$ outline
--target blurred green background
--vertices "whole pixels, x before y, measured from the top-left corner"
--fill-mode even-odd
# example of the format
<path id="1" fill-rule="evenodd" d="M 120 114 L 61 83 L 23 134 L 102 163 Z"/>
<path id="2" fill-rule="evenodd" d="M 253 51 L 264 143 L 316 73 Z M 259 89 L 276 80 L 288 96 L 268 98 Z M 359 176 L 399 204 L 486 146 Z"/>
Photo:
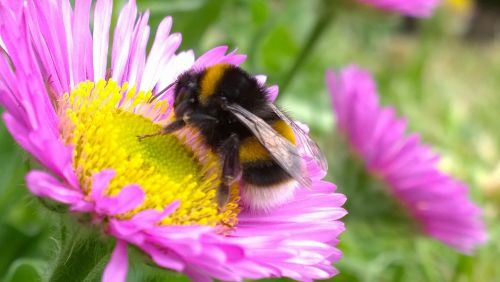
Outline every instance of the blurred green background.
<path id="1" fill-rule="evenodd" d="M 331 166 L 328 178 L 338 184 L 340 191 L 348 196 L 346 223 L 347 230 L 341 237 L 340 247 L 345 256 L 337 265 L 341 273 L 331 280 L 339 281 L 500 281 L 500 223 L 499 219 L 500 197 L 500 166 L 499 157 L 500 131 L 500 41 L 471 28 L 474 2 L 464 0 L 446 0 L 432 18 L 416 22 L 395 14 L 383 12 L 348 1 L 222 0 L 138 0 L 139 9 L 152 11 L 150 23 L 153 31 L 164 16 L 174 16 L 173 31 L 183 33 L 182 49 L 194 49 L 196 56 L 222 43 L 249 56 L 243 67 L 255 74 L 267 74 L 269 84 L 279 84 L 281 89 L 278 103 L 296 118 L 309 124 L 315 137 L 328 156 Z M 337 135 L 324 80 L 324 71 L 329 68 L 337 70 L 350 63 L 356 63 L 374 72 L 383 104 L 395 106 L 399 114 L 408 117 L 410 129 L 421 133 L 425 142 L 431 144 L 443 155 L 442 168 L 470 185 L 471 197 L 483 207 L 490 234 L 490 241 L 472 256 L 464 256 L 434 240 L 415 234 L 409 221 L 402 216 L 381 186 L 365 175 L 360 164 L 352 160 L 345 145 Z M 52 234 L 56 217 L 26 191 L 23 178 L 29 166 L 29 158 L 17 147 L 2 125 L 0 129 L 0 279 L 7 281 L 37 281 L 59 248 Z M 140 255 L 136 254 L 131 257 L 132 272 L 128 281 L 187 281 L 184 277 L 158 270 L 144 263 Z M 97 280 L 102 269 L 97 269 L 86 281 Z M 118 8 L 125 1 L 115 1 L 114 16 L 116 21 Z"/>

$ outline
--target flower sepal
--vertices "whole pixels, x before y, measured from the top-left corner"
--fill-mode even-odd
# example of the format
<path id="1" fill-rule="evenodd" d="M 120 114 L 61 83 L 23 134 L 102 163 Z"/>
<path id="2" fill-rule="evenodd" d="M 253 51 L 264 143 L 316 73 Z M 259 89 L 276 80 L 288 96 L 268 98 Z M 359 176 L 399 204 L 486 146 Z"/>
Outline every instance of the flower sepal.
<path id="1" fill-rule="evenodd" d="M 74 217 L 63 215 L 56 215 L 60 218 L 55 228 L 59 234 L 54 238 L 55 252 L 54 257 L 44 280 L 53 282 L 64 281 L 99 281 L 102 275 L 103 270 L 110 257 L 114 244 L 113 240 L 109 237 L 105 236 L 98 228 L 92 227 L 94 225 L 84 225 L 75 221 Z"/>
<path id="2" fill-rule="evenodd" d="M 45 274 L 43 281 L 51 281 L 55 282 L 64 281 L 115 281 L 121 279 L 125 280 L 125 276 L 133 281 L 148 281 L 160 278 L 165 281 L 183 276 L 180 274 L 158 266 L 148 255 L 138 248 L 123 241 L 105 235 L 97 225 L 84 224 L 81 218 L 75 220 L 74 215 L 57 215 L 53 218 L 59 217 L 58 224 L 54 226 L 57 236 L 54 240 L 54 257 Z M 132 270 L 126 273 L 129 265 Z M 133 271 L 133 269 L 140 269 L 140 271 Z M 115 260 L 112 259 L 115 253 Z M 123 267 L 124 263 L 128 267 Z"/>
<path id="3" fill-rule="evenodd" d="M 68 206 L 47 198 L 38 197 L 35 199 L 37 199 L 41 206 L 42 206 L 47 210 L 54 213 L 60 214 L 64 214 L 68 212 L 69 210 Z"/>

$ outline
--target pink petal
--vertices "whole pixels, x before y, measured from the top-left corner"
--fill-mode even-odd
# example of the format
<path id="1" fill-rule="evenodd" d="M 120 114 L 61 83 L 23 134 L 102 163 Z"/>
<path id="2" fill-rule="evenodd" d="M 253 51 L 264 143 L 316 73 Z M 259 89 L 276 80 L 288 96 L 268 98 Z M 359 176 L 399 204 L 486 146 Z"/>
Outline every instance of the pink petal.
<path id="1" fill-rule="evenodd" d="M 143 246 L 143 250 L 145 250 L 157 264 L 163 267 L 171 269 L 177 271 L 183 271 L 186 265 L 180 257 L 174 252 L 170 251 L 167 249 L 161 249 L 156 246 L 150 245 L 152 246 Z"/>
<path id="2" fill-rule="evenodd" d="M 128 264 L 127 243 L 124 241 L 118 240 L 112 254 L 111 258 L 106 267 L 103 274 L 102 281 L 105 282 L 125 282 L 128 270 Z"/>
<path id="3" fill-rule="evenodd" d="M 178 76 L 191 68 L 195 62 L 195 58 L 194 54 L 192 50 L 187 51 L 178 53 L 177 55 L 173 55 L 166 65 L 162 69 L 160 73 L 156 87 L 159 92 L 169 86 L 172 82 L 176 80 Z M 178 41 L 180 45 L 181 37 L 179 33 L 171 35 L 173 42 Z M 161 98 L 167 97 L 171 100 L 173 93 L 173 89 L 169 90 Z M 168 104 L 173 104 L 170 100 Z M 171 47 L 173 50 L 174 45 Z"/>
<path id="4" fill-rule="evenodd" d="M 219 63 L 225 54 L 228 48 L 227 46 L 219 46 L 208 51 L 198 58 L 195 63 L 193 67 L 197 69 L 202 69 L 206 67 L 214 64 Z"/>
<path id="5" fill-rule="evenodd" d="M 181 40 L 181 36 L 179 34 L 170 37 L 169 34 L 172 24 L 172 18 L 167 16 L 160 24 L 156 33 L 155 39 L 152 46 L 145 65 L 141 83 L 141 89 L 152 89 L 164 72 L 162 71 L 166 66 L 180 44 Z"/>
<path id="6" fill-rule="evenodd" d="M 139 85 L 141 77 L 143 73 L 146 62 L 146 47 L 149 36 L 150 28 L 147 23 L 149 18 L 149 12 L 146 11 L 143 15 L 140 16 L 138 22 L 134 28 L 130 51 L 128 55 L 129 56 L 128 63 L 126 67 L 126 71 L 124 74 L 124 79 L 132 85 Z"/>
<path id="7" fill-rule="evenodd" d="M 94 78 L 95 80 L 104 79 L 106 74 L 107 62 L 109 39 L 109 34 L 112 12 L 113 3 L 112 0 L 98 0 L 95 5 L 94 14 L 93 51 Z"/>
<path id="8" fill-rule="evenodd" d="M 195 63 L 193 68 L 198 69 L 202 69 L 215 64 L 220 63 L 226 63 L 230 64 L 237 65 L 241 64 L 247 57 L 243 55 L 236 54 L 236 51 L 232 51 L 232 52 L 226 55 L 226 52 L 228 48 L 227 46 L 220 46 L 210 50 L 198 58 Z"/>
<path id="9" fill-rule="evenodd" d="M 265 84 L 267 80 L 267 76 L 265 75 L 255 75 L 255 79 L 257 80 L 260 85 L 265 85 Z"/>
<path id="10" fill-rule="evenodd" d="M 148 210 L 142 211 L 138 213 L 131 219 L 127 220 L 123 220 L 111 219 L 109 225 L 110 230 L 109 232 L 121 238 L 139 245 L 143 241 L 144 237 L 139 235 L 138 236 L 138 232 L 151 229 L 161 220 L 169 215 L 177 209 L 181 202 L 176 201 L 167 206 L 163 211 L 152 210 Z"/>
<path id="11" fill-rule="evenodd" d="M 112 78 L 119 83 L 124 82 L 124 77 L 127 67 L 132 41 L 134 24 L 137 16 L 137 7 L 134 0 L 130 0 L 125 6 L 120 13 L 114 34 L 112 57 L 112 69 L 113 73 Z"/>
<path id="12" fill-rule="evenodd" d="M 330 91 L 339 128 L 345 136 L 350 145 L 362 159 L 367 170 L 377 175 L 386 183 L 389 190 L 397 198 L 420 225 L 424 227 L 424 232 L 433 237 L 463 252 L 469 253 L 472 249 L 484 243 L 486 236 L 486 231 L 480 215 L 480 209 L 468 198 L 466 185 L 459 182 L 441 172 L 437 166 L 438 156 L 430 149 L 428 145 L 422 144 L 417 134 L 408 134 L 406 120 L 396 116 L 396 110 L 391 107 L 382 107 L 379 103 L 375 82 L 370 73 L 355 66 L 350 66 L 343 69 L 338 77 L 332 72 L 327 72 L 327 82 Z"/>
<path id="13" fill-rule="evenodd" d="M 436 8 L 441 2 L 440 0 L 357 0 L 384 10 L 398 12 L 407 15 L 417 17 L 421 17 L 423 18 L 431 16 Z"/>
<path id="14" fill-rule="evenodd" d="M 89 27 L 89 23 L 91 0 L 80 0 L 75 2 L 75 5 L 73 21 L 73 33 L 74 37 L 73 54 L 74 61 L 73 70 L 75 82 L 79 82 L 87 80 L 93 80 L 92 53 L 92 39 Z"/>
<path id="15" fill-rule="evenodd" d="M 97 214 L 108 215 L 115 215 L 127 212 L 135 208 L 143 202 L 145 195 L 144 191 L 138 185 L 130 185 L 125 187 L 115 196 L 107 196 L 103 193 L 116 173 L 112 170 L 105 170 L 93 175 L 93 178 L 91 195 L 95 202 L 96 207 L 95 207 Z"/>
<path id="16" fill-rule="evenodd" d="M 96 200 L 96 211 L 103 214 L 110 215 L 116 215 L 128 212 L 140 205 L 144 201 L 145 195 L 144 191 L 137 185 L 130 185 L 122 188 L 118 195 L 109 197 L 105 195 L 98 200 Z"/>
<path id="17" fill-rule="evenodd" d="M 26 176 L 26 180 L 28 188 L 33 194 L 42 197 L 47 197 L 59 202 L 64 203 L 70 205 L 75 205 L 80 202 L 84 201 L 84 196 L 82 192 L 77 190 L 72 189 L 64 185 L 52 176 L 44 172 L 40 171 L 32 171 Z"/>
<path id="18" fill-rule="evenodd" d="M 267 89 L 267 97 L 270 102 L 274 103 L 278 95 L 279 91 L 279 86 L 275 85 L 271 86 Z"/>

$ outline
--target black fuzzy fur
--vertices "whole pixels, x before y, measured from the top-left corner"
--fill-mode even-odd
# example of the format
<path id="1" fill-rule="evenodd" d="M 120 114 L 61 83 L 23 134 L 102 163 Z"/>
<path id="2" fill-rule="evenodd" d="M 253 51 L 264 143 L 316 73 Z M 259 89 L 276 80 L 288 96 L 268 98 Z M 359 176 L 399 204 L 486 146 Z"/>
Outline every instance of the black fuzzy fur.
<path id="1" fill-rule="evenodd" d="M 194 122 L 190 125 L 198 129 L 203 137 L 207 145 L 224 158 L 226 154 L 222 149 L 222 144 L 235 132 L 241 141 L 250 138 L 254 138 L 252 132 L 233 115 L 222 108 L 220 100 L 223 96 L 229 103 L 238 104 L 270 124 L 280 119 L 274 111 L 268 106 L 267 93 L 264 87 L 260 86 L 257 80 L 239 67 L 229 66 L 224 72 L 213 93 L 205 105 L 199 102 L 200 82 L 205 74 L 205 70 L 198 71 L 192 70 L 185 73 L 180 76 L 175 86 L 175 96 L 174 109 L 176 118 L 180 119 L 187 113 L 193 112 L 205 114 L 216 118 L 219 122 L 205 121 Z M 292 178 L 268 155 L 268 159 L 251 162 L 242 163 L 242 180 L 250 184 L 263 187 L 277 185 Z M 195 102 L 186 107 L 175 107 L 190 99 Z"/>

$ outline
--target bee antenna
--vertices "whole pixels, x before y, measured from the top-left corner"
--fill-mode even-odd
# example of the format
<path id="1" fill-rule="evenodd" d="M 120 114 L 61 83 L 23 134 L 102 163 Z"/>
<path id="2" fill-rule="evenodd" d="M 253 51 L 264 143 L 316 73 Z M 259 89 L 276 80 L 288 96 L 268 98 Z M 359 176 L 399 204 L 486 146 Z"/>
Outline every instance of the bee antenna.
<path id="1" fill-rule="evenodd" d="M 173 82 L 162 90 L 151 97 L 148 102 L 152 102 L 158 98 L 160 96 L 166 92 L 173 86 L 176 84 L 176 81 Z"/>
<path id="2" fill-rule="evenodd" d="M 159 131 L 159 132 L 151 134 L 141 135 L 137 136 L 138 140 L 141 141 L 142 141 L 147 138 L 158 136 L 164 134 L 162 131 Z"/>

